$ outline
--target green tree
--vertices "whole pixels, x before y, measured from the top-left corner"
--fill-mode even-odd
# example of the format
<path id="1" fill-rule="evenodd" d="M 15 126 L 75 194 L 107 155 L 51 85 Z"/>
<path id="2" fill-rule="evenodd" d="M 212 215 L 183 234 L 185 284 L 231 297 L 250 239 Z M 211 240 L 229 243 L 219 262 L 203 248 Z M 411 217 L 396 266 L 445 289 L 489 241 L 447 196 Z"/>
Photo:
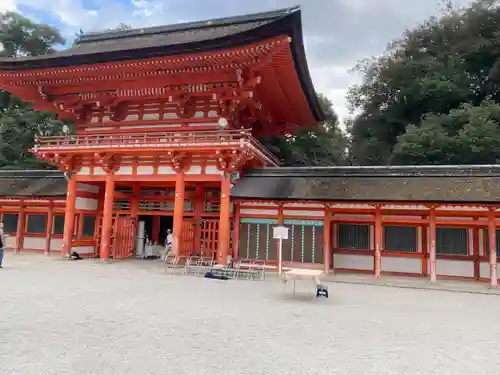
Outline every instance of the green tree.
<path id="1" fill-rule="evenodd" d="M 346 153 L 348 146 L 348 139 L 342 131 L 339 126 L 338 118 L 333 109 L 331 101 L 325 96 L 320 94 L 318 98 L 325 117 L 325 121 L 310 129 L 298 129 L 294 134 L 287 134 L 277 137 L 262 137 L 261 141 L 272 153 L 278 157 L 284 166 L 317 166 L 340 165 L 344 164 L 346 159 Z"/>
<path id="2" fill-rule="evenodd" d="M 440 18 L 432 18 L 416 28 L 407 31 L 402 38 L 391 43 L 385 55 L 362 62 L 356 68 L 363 76 L 363 83 L 350 89 L 348 97 L 352 109 L 360 112 L 350 128 L 351 138 L 350 156 L 354 164 L 419 163 L 465 163 L 471 160 L 466 154 L 461 156 L 450 149 L 456 143 L 448 144 L 451 136 L 456 142 L 456 136 L 450 133 L 442 121 L 447 121 L 455 109 L 465 109 L 464 105 L 479 106 L 485 111 L 484 101 L 500 102 L 500 42 L 498 31 L 500 20 L 500 7 L 497 0 L 477 0 L 468 7 L 456 9 L 448 5 Z M 446 152 L 453 152 L 449 157 L 438 155 Z M 459 122 L 455 122 L 456 126 L 466 126 Z M 409 145 L 415 146 L 410 153 Z M 477 162 L 488 162 L 477 158 Z"/>
<path id="3" fill-rule="evenodd" d="M 453 109 L 447 114 L 428 114 L 418 126 L 410 126 L 404 135 L 400 136 L 391 156 L 393 164 L 496 164 L 500 162 L 500 104 L 493 102 L 484 102 L 477 106 L 467 104 L 458 109 Z"/>
<path id="4" fill-rule="evenodd" d="M 54 113 L 34 111 L 30 103 L 23 102 L 16 97 L 4 91 L 0 91 L 0 168 L 49 168 L 48 165 L 38 160 L 27 150 L 33 146 L 35 134 L 50 135 L 60 134 L 62 127 L 64 123 L 56 119 Z M 63 44 L 64 40 L 57 30 L 47 25 L 37 24 L 15 12 L 0 13 L 0 36 L 1 56 L 6 57 L 33 56 L 47 53 L 51 53 L 55 51 L 54 47 L 59 44 Z"/>

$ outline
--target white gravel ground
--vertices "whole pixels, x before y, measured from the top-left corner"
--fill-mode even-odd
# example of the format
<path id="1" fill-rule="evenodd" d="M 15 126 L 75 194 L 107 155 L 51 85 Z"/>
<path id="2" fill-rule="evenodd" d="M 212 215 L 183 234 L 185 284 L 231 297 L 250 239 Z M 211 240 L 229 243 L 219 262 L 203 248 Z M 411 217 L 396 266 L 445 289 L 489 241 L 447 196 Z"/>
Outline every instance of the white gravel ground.
<path id="1" fill-rule="evenodd" d="M 9 255 L 0 274 L 0 375 L 91 374 L 141 375 L 146 374 L 350 374 L 448 374 L 459 375 L 500 374 L 500 296 L 403 289 L 361 285 L 330 284 L 330 300 L 311 302 L 312 294 L 300 293 L 294 298 L 284 293 L 283 286 L 273 279 L 265 282 L 208 280 L 187 276 L 163 275 L 161 266 L 153 261 L 129 261 L 106 264 L 93 261 L 70 262 L 31 255 Z"/>

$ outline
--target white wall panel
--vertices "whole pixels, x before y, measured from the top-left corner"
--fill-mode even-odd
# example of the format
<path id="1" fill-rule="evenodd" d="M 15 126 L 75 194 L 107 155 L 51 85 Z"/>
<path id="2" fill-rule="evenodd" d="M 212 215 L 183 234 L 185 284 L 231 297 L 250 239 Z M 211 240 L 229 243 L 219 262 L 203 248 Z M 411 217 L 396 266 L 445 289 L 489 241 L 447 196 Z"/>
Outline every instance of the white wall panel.
<path id="1" fill-rule="evenodd" d="M 341 269 L 364 270 L 373 270 L 374 260 L 373 256 L 369 255 L 341 254 L 334 254 L 334 267 Z"/>
<path id="2" fill-rule="evenodd" d="M 450 260 L 446 259 L 437 259 L 436 264 L 436 269 L 437 275 L 453 276 L 470 277 L 474 277 L 474 265 L 473 261 Z"/>
<path id="3" fill-rule="evenodd" d="M 381 260 L 381 267 L 382 271 L 392 272 L 415 273 L 421 273 L 422 267 L 421 259 L 414 258 L 394 257 L 387 256 L 383 256 Z"/>

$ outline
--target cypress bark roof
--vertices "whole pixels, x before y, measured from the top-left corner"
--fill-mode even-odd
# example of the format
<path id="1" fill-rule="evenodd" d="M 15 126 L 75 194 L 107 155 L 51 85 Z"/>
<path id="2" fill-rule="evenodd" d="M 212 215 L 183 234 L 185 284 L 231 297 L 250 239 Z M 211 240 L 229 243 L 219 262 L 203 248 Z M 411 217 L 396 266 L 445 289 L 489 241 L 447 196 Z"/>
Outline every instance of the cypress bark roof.
<path id="1" fill-rule="evenodd" d="M 272 168 L 249 170 L 236 184 L 231 193 L 232 198 L 291 200 L 339 201 L 409 201 L 432 202 L 465 202 L 488 203 L 500 201 L 500 164 L 490 166 L 432 166 L 378 167 Z"/>
<path id="2" fill-rule="evenodd" d="M 296 70 L 303 90 L 315 119 L 321 122 L 323 115 L 312 82 L 308 68 L 304 50 L 300 6 L 267 12 L 172 25 L 136 29 L 82 34 L 71 48 L 53 53 L 39 56 L 25 56 L 14 58 L 0 58 L 0 71 L 11 72 L 74 66 L 182 55 L 193 53 L 217 51 L 241 46 L 280 36 L 288 35 L 291 39 L 291 49 Z"/>
<path id="3" fill-rule="evenodd" d="M 63 175 L 58 171 L 11 171 L 7 170 L 5 171 L 0 171 L 0 196 L 24 197 L 33 196 L 65 196 L 67 191 L 67 182 Z"/>

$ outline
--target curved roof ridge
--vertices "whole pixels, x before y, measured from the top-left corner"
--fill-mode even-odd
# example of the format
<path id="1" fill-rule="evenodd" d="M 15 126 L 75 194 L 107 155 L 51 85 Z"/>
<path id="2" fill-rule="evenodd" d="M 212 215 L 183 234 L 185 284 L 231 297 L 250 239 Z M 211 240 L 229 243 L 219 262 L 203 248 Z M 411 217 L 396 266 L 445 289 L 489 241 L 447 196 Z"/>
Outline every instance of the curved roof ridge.
<path id="1" fill-rule="evenodd" d="M 210 19 L 199 21 L 186 22 L 161 26 L 153 26 L 138 28 L 123 30 L 113 30 L 97 32 L 92 32 L 84 33 L 75 40 L 75 45 L 111 39 L 116 39 L 151 35 L 171 32 L 188 31 L 221 26 L 226 26 L 234 24 L 240 24 L 254 22 L 271 21 L 280 18 L 296 11 L 300 10 L 300 6 L 291 7 L 275 10 L 235 16 Z"/>

